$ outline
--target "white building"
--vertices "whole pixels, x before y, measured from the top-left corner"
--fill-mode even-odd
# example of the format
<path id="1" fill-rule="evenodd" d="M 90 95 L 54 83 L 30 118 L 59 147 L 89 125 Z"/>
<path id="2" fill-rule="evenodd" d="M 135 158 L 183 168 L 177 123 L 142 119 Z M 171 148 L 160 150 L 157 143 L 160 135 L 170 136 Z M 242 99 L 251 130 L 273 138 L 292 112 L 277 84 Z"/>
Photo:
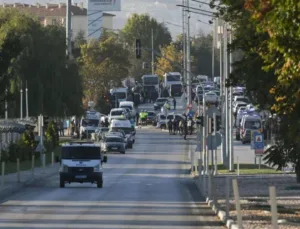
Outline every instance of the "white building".
<path id="1" fill-rule="evenodd" d="M 38 3 L 35 5 L 24 4 L 18 3 L 12 4 L 2 4 L 2 7 L 11 8 L 16 8 L 21 10 L 25 12 L 28 12 L 37 17 L 43 25 L 59 25 L 66 26 L 66 3 L 54 4 L 48 4 L 42 5 Z M 72 33 L 72 39 L 74 39 L 79 32 L 82 31 L 84 32 L 86 39 L 88 35 L 88 24 L 87 9 L 83 7 L 83 3 L 82 3 L 78 5 L 76 4 L 71 6 L 72 19 L 71 23 Z M 113 30 L 113 18 L 115 15 L 107 13 L 103 13 L 102 28 Z"/>

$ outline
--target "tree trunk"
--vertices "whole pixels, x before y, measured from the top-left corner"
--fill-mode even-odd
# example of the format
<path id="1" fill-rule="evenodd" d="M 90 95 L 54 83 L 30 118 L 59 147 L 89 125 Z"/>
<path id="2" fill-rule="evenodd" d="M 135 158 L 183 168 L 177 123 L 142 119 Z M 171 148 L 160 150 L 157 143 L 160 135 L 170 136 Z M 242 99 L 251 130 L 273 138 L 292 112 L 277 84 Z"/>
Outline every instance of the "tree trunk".
<path id="1" fill-rule="evenodd" d="M 300 183 L 300 160 L 297 160 L 296 165 L 295 163 L 295 167 L 296 179 L 297 183 Z"/>

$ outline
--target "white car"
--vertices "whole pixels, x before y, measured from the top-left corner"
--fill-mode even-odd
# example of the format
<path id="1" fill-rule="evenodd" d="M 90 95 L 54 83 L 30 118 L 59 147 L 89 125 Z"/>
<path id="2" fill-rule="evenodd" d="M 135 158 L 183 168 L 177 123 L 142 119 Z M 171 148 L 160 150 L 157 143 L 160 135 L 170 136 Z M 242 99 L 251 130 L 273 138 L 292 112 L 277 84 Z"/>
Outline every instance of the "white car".
<path id="1" fill-rule="evenodd" d="M 218 103 L 219 99 L 219 98 L 216 93 L 212 92 L 208 92 L 206 93 L 205 94 L 205 102 L 208 103 Z"/>
<path id="2" fill-rule="evenodd" d="M 124 108 L 115 108 L 111 110 L 109 115 L 108 118 L 108 122 L 110 123 L 113 118 L 120 118 L 124 116 L 126 117 L 124 118 L 128 118 L 128 114 L 126 109 Z"/>
<path id="3" fill-rule="evenodd" d="M 234 105 L 233 109 L 233 113 L 236 114 L 237 113 L 239 108 L 242 107 L 246 107 L 247 105 L 247 103 L 243 102 L 236 102 Z"/>

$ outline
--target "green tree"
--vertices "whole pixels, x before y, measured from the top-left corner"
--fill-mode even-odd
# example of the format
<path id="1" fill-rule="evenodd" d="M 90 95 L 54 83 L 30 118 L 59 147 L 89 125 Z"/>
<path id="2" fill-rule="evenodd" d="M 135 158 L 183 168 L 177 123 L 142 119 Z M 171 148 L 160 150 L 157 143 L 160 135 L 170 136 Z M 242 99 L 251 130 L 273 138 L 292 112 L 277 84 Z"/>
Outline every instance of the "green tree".
<path id="1" fill-rule="evenodd" d="M 109 37 L 107 38 L 103 38 L 99 41 L 93 40 L 86 44 L 81 46 L 81 56 L 79 60 L 80 66 L 80 70 L 83 77 L 83 86 L 84 90 L 85 102 L 92 101 L 97 102 L 99 96 L 103 96 L 106 91 L 109 90 L 111 81 L 115 81 L 116 85 L 121 85 L 121 80 L 128 76 L 128 67 L 130 67 L 129 58 L 129 53 L 118 40 L 117 38 L 113 37 Z"/>
<path id="2" fill-rule="evenodd" d="M 63 84 L 64 80 L 68 75 L 69 71 L 67 71 L 69 64 L 66 58 L 65 49 L 65 28 L 58 26 L 48 26 L 44 27 L 40 25 L 39 21 L 28 15 L 26 15 L 16 10 L 6 10 L 0 10 L 0 18 L 3 23 L 0 29 L 0 40 L 5 41 L 5 39 L 12 38 L 10 42 L 14 42 L 18 41 L 20 45 L 20 51 L 16 54 L 15 58 L 10 58 L 6 74 L 9 80 L 9 91 L 12 95 L 12 99 L 9 103 L 9 116 L 14 117 L 19 116 L 20 108 L 20 97 L 19 90 L 24 88 L 26 81 L 29 89 L 29 111 L 31 116 L 35 116 L 41 113 L 51 116 L 64 116 L 66 108 L 70 113 L 77 112 L 81 106 L 81 100 L 82 92 L 77 95 L 71 94 L 74 90 L 69 88 L 70 83 Z M 66 96 L 67 92 L 69 97 L 77 98 L 77 107 L 70 108 Z M 71 87 L 80 88 L 81 82 L 79 77 L 77 81 L 73 81 Z M 2 49 L 6 43 L 2 43 Z M 23 104 L 25 107 L 25 95 Z"/>
<path id="3" fill-rule="evenodd" d="M 160 52 L 160 48 L 170 44 L 172 40 L 171 34 L 166 26 L 162 23 L 157 22 L 154 18 L 152 18 L 147 14 L 143 14 L 139 15 L 134 13 L 128 20 L 121 33 L 121 39 L 131 52 L 130 53 L 130 57 L 131 67 L 129 72 L 132 77 L 139 79 L 143 73 L 148 73 L 152 69 L 142 69 L 142 63 L 145 62 L 151 63 L 151 53 L 152 41 L 151 37 L 153 28 L 154 51 Z M 142 58 L 139 60 L 136 59 L 134 50 L 135 44 L 136 39 L 141 39 L 142 49 Z"/>

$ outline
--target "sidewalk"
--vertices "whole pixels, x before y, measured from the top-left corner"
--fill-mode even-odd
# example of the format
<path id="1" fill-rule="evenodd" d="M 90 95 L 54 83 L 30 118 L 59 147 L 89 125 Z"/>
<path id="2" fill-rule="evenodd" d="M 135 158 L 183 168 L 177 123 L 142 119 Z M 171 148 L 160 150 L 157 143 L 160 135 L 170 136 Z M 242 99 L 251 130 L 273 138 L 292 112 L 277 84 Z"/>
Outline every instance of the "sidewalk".
<path id="1" fill-rule="evenodd" d="M 32 174 L 32 170 L 20 171 L 20 182 L 18 182 L 18 177 L 17 173 L 13 173 L 5 175 L 4 174 L 3 181 L 3 187 L 1 184 L 2 180 L 2 176 L 0 176 L 0 198 L 3 199 L 13 194 L 18 192 L 23 188 L 28 185 L 31 184 L 36 181 L 50 177 L 58 173 L 59 168 L 59 164 L 57 163 L 53 165 L 49 165 L 44 168 L 40 167 L 36 167 Z"/>

